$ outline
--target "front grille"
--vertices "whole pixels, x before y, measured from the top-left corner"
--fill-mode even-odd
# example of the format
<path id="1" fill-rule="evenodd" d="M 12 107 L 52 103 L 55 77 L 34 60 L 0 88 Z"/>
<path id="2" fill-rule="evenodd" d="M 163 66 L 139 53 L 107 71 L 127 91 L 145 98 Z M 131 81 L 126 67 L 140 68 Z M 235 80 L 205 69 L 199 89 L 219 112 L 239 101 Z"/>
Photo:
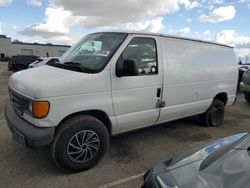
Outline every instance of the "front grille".
<path id="1" fill-rule="evenodd" d="M 9 90 L 10 98 L 12 104 L 14 108 L 14 109 L 18 114 L 23 115 L 24 110 L 25 108 L 26 103 L 27 105 L 26 100 L 27 99 L 25 99 L 19 94 L 11 90 Z"/>

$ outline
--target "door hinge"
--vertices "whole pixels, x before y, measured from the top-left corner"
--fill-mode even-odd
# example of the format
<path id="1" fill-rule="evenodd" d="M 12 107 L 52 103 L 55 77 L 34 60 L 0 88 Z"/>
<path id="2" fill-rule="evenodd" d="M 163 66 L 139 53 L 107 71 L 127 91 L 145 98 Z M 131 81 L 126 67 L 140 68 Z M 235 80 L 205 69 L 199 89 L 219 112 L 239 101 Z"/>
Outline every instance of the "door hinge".
<path id="1" fill-rule="evenodd" d="M 156 108 L 162 108 L 166 106 L 166 101 L 157 101 L 156 104 Z"/>

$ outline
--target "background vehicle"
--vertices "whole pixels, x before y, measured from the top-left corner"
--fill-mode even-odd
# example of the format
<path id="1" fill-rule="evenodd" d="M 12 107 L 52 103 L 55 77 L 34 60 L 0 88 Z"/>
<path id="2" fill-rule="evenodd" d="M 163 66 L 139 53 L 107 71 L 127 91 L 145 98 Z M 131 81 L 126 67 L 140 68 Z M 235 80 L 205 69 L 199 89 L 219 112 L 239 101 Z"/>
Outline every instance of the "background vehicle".
<path id="1" fill-rule="evenodd" d="M 233 105 L 235 100 L 238 75 L 237 63 L 234 52 L 232 47 L 210 42 L 200 41 L 193 39 L 147 33 L 133 32 L 103 32 L 86 35 L 83 39 L 70 49 L 56 62 L 33 69 L 23 71 L 19 74 L 13 74 L 9 80 L 10 102 L 5 109 L 6 119 L 16 141 L 25 145 L 32 147 L 51 145 L 51 154 L 56 164 L 62 169 L 75 172 L 93 167 L 103 156 L 108 146 L 109 136 L 185 117 L 199 114 L 204 126 L 218 126 L 223 122 L 225 105 Z"/>
<path id="2" fill-rule="evenodd" d="M 22 70 L 27 69 L 29 64 L 35 61 L 40 58 L 38 56 L 22 55 L 17 55 L 19 56 L 15 56 L 10 59 L 8 63 L 8 69 L 11 71 L 16 72 Z"/>
<path id="3" fill-rule="evenodd" d="M 58 59 L 58 57 L 42 57 L 38 59 L 37 60 L 30 64 L 29 64 L 28 68 L 32 68 L 41 66 L 49 63 L 53 63 L 53 61 L 57 61 Z"/>
<path id="4" fill-rule="evenodd" d="M 242 77 L 245 71 L 250 70 L 250 65 L 238 65 L 239 73 L 238 83 L 237 88 L 238 93 L 240 90 L 240 84 L 242 80 Z"/>
<path id="5" fill-rule="evenodd" d="M 240 86 L 241 90 L 242 91 L 243 91 L 245 95 L 245 99 L 248 100 L 246 101 L 250 103 L 250 70 L 246 70 L 248 71 L 245 71 L 242 77 L 242 81 Z"/>
<path id="6" fill-rule="evenodd" d="M 246 188 L 250 187 L 249 177 L 250 175 L 250 158 L 249 154 L 250 140 L 250 135 L 247 133 L 241 133 L 208 143 L 204 146 L 191 150 L 181 155 L 164 162 L 156 165 L 144 174 L 144 183 L 143 188 L 201 188 L 235 188 L 237 187 Z"/>

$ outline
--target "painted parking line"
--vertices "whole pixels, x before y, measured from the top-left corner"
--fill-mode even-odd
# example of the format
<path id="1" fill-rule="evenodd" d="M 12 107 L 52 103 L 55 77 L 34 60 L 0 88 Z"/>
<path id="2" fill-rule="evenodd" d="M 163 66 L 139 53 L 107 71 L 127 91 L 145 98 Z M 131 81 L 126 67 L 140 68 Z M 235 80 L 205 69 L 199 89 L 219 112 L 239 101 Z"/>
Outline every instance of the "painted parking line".
<path id="1" fill-rule="evenodd" d="M 99 188 L 107 188 L 122 184 L 136 179 L 141 178 L 144 174 L 145 173 L 142 173 L 135 175 L 121 179 L 110 183 L 99 186 Z"/>

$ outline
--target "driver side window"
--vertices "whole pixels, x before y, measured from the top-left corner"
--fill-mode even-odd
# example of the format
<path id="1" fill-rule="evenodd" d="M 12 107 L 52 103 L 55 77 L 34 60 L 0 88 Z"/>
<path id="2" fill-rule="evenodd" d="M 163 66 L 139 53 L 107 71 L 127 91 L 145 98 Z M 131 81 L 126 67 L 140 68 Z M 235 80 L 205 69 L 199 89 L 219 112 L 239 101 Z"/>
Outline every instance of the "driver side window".
<path id="1" fill-rule="evenodd" d="M 124 51 L 122 55 L 122 59 L 125 60 L 133 60 L 136 64 L 137 69 L 138 71 L 138 75 L 147 75 L 158 74 L 157 59 L 156 43 L 154 39 L 150 38 L 138 37 L 134 37 L 130 42 Z"/>

